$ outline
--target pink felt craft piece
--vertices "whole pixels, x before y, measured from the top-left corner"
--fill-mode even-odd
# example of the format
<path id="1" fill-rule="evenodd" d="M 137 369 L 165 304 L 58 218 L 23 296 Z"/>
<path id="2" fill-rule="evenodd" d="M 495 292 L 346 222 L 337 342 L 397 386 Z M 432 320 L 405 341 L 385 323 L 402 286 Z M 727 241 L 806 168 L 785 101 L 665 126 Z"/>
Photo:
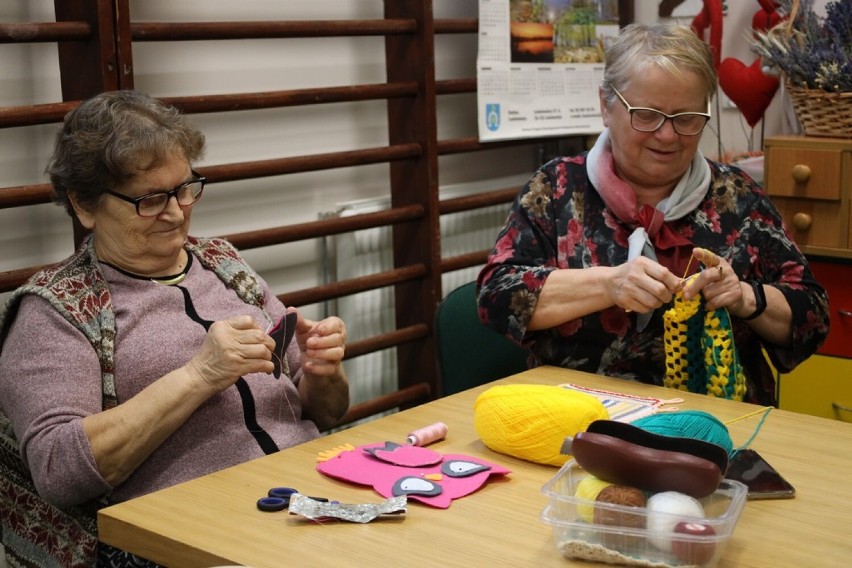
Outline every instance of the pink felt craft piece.
<path id="1" fill-rule="evenodd" d="M 364 450 L 380 460 L 396 465 L 407 467 L 419 467 L 430 466 L 442 462 L 444 458 L 442 454 L 422 447 L 407 445 L 401 445 L 391 442 L 385 442 L 384 446 L 369 448 L 365 448 Z"/>
<path id="2" fill-rule="evenodd" d="M 448 508 L 453 500 L 466 496 L 478 490 L 493 475 L 506 475 L 511 471 L 498 465 L 476 457 L 456 454 L 439 454 L 443 458 L 438 462 L 427 466 L 407 467 L 397 464 L 401 462 L 424 461 L 414 457 L 418 452 L 437 453 L 432 450 L 415 446 L 396 446 L 402 457 L 389 459 L 388 454 L 379 459 L 371 453 L 377 450 L 386 454 L 387 444 L 369 444 L 350 451 L 344 451 L 329 459 L 318 463 L 317 470 L 324 475 L 342 480 L 372 487 L 377 493 L 386 498 L 405 494 L 409 498 L 437 508 Z"/>

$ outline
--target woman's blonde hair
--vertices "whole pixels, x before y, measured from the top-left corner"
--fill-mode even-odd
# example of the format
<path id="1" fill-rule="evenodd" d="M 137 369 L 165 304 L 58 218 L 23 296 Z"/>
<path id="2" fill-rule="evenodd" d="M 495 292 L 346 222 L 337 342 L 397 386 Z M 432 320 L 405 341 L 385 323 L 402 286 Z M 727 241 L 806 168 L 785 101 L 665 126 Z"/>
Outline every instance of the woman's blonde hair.
<path id="1" fill-rule="evenodd" d="M 608 103 L 612 102 L 615 95 L 612 88 L 622 91 L 627 88 L 631 79 L 638 74 L 642 73 L 652 66 L 656 66 L 675 76 L 680 76 L 686 71 L 695 73 L 701 79 L 708 102 L 717 91 L 717 76 L 710 47 L 688 27 L 664 23 L 654 24 L 631 24 L 622 29 L 606 48 L 604 78 L 602 84 L 603 94 Z"/>

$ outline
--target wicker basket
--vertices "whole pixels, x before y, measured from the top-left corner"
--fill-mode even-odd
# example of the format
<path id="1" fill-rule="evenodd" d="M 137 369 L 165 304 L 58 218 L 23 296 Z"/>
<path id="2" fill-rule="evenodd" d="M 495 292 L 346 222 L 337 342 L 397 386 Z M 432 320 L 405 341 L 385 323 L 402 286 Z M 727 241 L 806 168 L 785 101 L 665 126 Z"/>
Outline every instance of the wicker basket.
<path id="1" fill-rule="evenodd" d="M 852 92 L 834 93 L 816 89 L 809 89 L 791 85 L 788 80 L 786 87 L 790 95 L 796 115 L 806 135 L 822 137 L 852 138 Z"/>

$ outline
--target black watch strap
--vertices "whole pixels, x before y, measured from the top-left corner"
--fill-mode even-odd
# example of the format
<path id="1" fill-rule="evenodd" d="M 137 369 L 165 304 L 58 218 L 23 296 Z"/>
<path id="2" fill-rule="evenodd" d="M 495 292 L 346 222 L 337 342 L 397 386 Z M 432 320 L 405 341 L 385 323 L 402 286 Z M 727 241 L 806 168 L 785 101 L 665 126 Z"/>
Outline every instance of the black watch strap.
<path id="1" fill-rule="evenodd" d="M 763 314 L 767 307 L 767 302 L 763 284 L 756 281 L 748 281 L 747 283 L 752 287 L 754 294 L 756 305 L 756 307 L 753 313 L 743 319 L 747 321 L 755 319 Z"/>

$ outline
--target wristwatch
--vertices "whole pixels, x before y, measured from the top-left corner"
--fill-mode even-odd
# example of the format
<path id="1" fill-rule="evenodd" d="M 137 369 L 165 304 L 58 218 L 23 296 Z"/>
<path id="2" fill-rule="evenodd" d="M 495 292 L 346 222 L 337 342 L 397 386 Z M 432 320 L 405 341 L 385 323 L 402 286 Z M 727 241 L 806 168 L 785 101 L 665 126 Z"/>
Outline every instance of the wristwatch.
<path id="1" fill-rule="evenodd" d="M 763 314 L 767 307 L 767 302 L 763 284 L 756 281 L 747 281 L 746 283 L 750 285 L 754 293 L 756 307 L 753 313 L 743 319 L 747 321 L 752 320 Z"/>

